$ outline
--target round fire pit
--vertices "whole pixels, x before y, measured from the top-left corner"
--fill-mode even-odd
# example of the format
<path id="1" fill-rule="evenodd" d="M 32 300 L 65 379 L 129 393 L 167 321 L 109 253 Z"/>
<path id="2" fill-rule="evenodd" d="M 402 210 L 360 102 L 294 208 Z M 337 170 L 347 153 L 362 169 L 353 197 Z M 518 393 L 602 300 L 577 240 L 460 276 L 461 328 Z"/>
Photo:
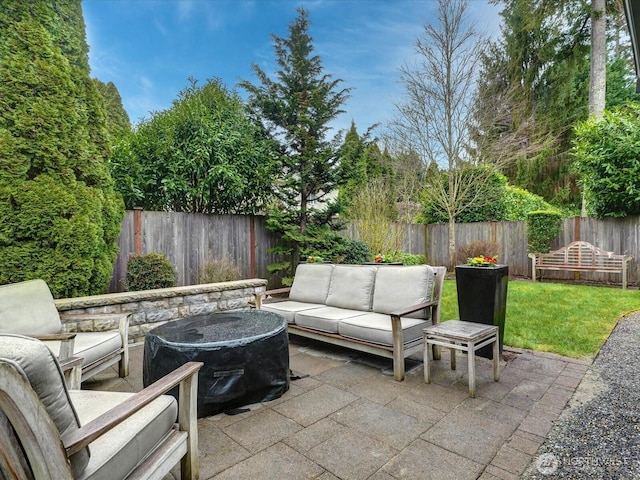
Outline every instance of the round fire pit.
<path id="1" fill-rule="evenodd" d="M 286 321 L 282 316 L 269 312 L 251 310 L 201 315 L 169 322 L 150 331 L 145 338 L 143 368 L 143 381 L 145 387 L 189 361 L 205 362 L 198 376 L 198 418 L 209 416 L 248 404 L 276 399 L 289 389 L 289 359 Z M 178 388 L 168 392 L 178 398 Z"/>

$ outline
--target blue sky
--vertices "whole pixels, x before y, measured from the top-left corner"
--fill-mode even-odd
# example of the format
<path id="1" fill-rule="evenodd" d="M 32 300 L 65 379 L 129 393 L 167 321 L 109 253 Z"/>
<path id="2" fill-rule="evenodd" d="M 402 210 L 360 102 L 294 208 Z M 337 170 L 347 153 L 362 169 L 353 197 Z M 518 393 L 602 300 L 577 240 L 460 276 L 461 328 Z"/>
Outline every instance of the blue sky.
<path id="1" fill-rule="evenodd" d="M 315 51 L 321 58 L 325 72 L 343 80 L 342 87 L 352 87 L 351 97 L 343 108 L 347 111 L 332 124 L 335 128 L 347 128 L 354 119 L 360 134 L 375 123 L 383 123 L 393 118 L 395 105 L 402 98 L 403 88 L 399 81 L 399 68 L 412 59 L 415 41 L 423 34 L 424 25 L 436 22 L 434 0 L 315 0 L 311 1 L 269 0 L 85 0 L 82 5 L 86 25 L 91 75 L 106 83 L 111 81 L 117 86 L 132 122 L 136 123 L 151 112 L 167 109 L 192 76 L 203 83 L 209 78 L 218 78 L 230 89 L 236 90 L 244 99 L 247 94 L 235 85 L 242 79 L 258 84 L 251 68 L 253 62 L 269 73 L 276 67 L 271 34 L 287 38 L 288 27 L 297 16 L 296 8 L 301 5 L 309 12 L 310 30 Z M 499 10 L 484 0 L 470 0 L 469 13 L 479 31 L 493 36 L 499 32 Z"/>

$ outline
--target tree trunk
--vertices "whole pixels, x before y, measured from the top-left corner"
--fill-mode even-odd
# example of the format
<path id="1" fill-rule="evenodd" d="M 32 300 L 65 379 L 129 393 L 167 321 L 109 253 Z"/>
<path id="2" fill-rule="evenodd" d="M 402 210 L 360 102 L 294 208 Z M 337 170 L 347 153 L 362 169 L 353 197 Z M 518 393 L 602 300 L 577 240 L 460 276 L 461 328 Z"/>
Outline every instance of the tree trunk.
<path id="1" fill-rule="evenodd" d="M 449 215 L 449 222 L 448 227 L 449 233 L 448 238 L 449 236 L 449 259 L 448 270 L 453 271 L 456 261 L 456 249 L 455 226 L 455 219 L 453 215 Z"/>
<path id="2" fill-rule="evenodd" d="M 606 17 L 605 6 L 606 0 L 592 0 L 591 7 L 591 45 L 590 68 L 589 111 L 589 115 L 594 115 L 597 120 L 602 119 L 605 107 L 606 95 Z M 581 217 L 587 217 L 586 207 L 585 194 L 583 189 L 582 196 L 582 204 Z"/>
<path id="3" fill-rule="evenodd" d="M 592 0 L 592 5 L 591 20 L 592 24 L 591 33 L 591 55 L 589 103 L 589 113 L 595 115 L 596 119 L 602 118 L 605 105 L 606 83 L 606 23 L 605 0 Z"/>

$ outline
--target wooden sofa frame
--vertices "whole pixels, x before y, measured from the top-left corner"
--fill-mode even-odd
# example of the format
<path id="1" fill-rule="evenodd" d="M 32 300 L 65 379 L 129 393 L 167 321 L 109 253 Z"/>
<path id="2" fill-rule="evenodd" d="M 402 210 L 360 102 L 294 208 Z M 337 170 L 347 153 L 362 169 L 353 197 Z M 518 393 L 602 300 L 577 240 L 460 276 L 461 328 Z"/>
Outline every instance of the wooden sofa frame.
<path id="1" fill-rule="evenodd" d="M 532 253 L 528 255 L 532 262 L 532 280 L 536 282 L 536 270 L 543 270 L 568 271 L 579 272 L 620 273 L 622 277 L 622 289 L 627 289 L 628 263 L 633 259 L 633 255 L 623 255 L 603 250 L 585 241 L 575 241 L 562 248 L 546 253 Z"/>
<path id="2" fill-rule="evenodd" d="M 409 306 L 405 309 L 390 313 L 390 320 L 392 327 L 393 346 L 383 345 L 345 337 L 338 334 L 319 331 L 294 324 L 288 324 L 288 332 L 295 335 L 387 358 L 393 359 L 394 380 L 400 381 L 404 380 L 405 374 L 404 359 L 418 352 L 422 352 L 424 342 L 422 336 L 412 342 L 404 343 L 400 318 L 414 312 L 425 309 L 430 309 L 432 324 L 437 325 L 440 319 L 440 303 L 443 284 L 446 273 L 446 267 L 431 267 L 434 271 L 433 300 L 417 305 Z M 260 309 L 262 304 L 287 300 L 287 297 L 274 297 L 274 295 L 281 295 L 288 294 L 292 288 L 288 287 L 266 291 L 256 296 L 256 308 Z M 434 347 L 434 358 L 439 358 L 439 351 Z"/>

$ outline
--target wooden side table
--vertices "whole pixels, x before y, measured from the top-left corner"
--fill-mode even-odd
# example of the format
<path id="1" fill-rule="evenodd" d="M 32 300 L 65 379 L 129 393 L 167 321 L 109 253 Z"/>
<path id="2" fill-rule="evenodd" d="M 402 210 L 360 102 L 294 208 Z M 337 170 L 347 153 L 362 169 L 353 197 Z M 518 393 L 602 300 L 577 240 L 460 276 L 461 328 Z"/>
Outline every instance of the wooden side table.
<path id="1" fill-rule="evenodd" d="M 430 383 L 430 360 L 429 355 L 430 345 L 446 347 L 450 349 L 451 369 L 456 370 L 456 350 L 467 352 L 468 358 L 469 396 L 475 398 L 476 393 L 475 370 L 475 353 L 478 349 L 493 343 L 493 362 L 494 380 L 499 382 L 499 359 L 498 326 L 463 321 L 451 320 L 423 329 L 424 341 L 424 383 Z"/>

